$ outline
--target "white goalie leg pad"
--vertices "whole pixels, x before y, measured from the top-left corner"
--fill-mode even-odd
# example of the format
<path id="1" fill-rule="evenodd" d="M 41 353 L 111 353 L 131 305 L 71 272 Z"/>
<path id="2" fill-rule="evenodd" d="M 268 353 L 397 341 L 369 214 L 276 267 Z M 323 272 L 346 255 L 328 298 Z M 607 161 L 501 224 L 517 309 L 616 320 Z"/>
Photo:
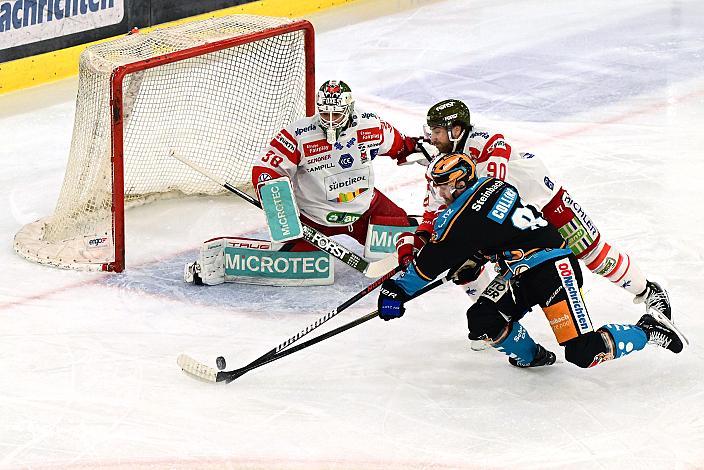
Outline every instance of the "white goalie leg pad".
<path id="1" fill-rule="evenodd" d="M 282 252 L 277 250 L 270 241 L 238 237 L 222 237 L 206 241 L 201 248 L 198 260 L 185 266 L 184 271 L 184 281 L 196 284 L 216 285 L 228 282 L 263 285 L 285 286 L 328 285 L 334 283 L 334 261 L 329 254 L 320 251 L 298 252 Z"/>
<path id="2" fill-rule="evenodd" d="M 224 250 L 224 270 L 225 282 L 232 282 L 263 285 L 286 286 L 331 285 L 334 281 L 334 260 L 329 254 L 321 251 L 291 252 L 278 251 L 270 241 L 231 237 L 226 239 Z"/>
<path id="3" fill-rule="evenodd" d="M 219 238 L 205 241 L 200 249 L 198 258 L 195 262 L 186 264 L 184 268 L 184 282 L 196 284 L 215 285 L 221 284 L 225 282 L 224 269 L 224 257 L 223 257 L 225 242 L 225 238 Z"/>

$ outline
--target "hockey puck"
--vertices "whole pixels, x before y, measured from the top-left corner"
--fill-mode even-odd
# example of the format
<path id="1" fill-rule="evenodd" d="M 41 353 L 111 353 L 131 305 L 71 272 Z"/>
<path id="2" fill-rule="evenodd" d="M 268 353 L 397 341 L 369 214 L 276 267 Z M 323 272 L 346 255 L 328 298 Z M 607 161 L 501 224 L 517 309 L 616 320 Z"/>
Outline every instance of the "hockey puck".
<path id="1" fill-rule="evenodd" d="M 224 357 L 220 356 L 221 357 L 217 357 L 216 362 L 217 368 L 220 370 L 224 370 L 226 367 L 226 361 Z"/>

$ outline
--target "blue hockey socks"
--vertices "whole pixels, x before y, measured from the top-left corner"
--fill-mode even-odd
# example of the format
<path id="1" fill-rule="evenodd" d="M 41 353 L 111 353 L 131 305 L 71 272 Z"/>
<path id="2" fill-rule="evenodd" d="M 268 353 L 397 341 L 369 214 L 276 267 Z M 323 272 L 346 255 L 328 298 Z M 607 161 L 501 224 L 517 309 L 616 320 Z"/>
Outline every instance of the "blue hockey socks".
<path id="1" fill-rule="evenodd" d="M 614 357 L 616 359 L 635 351 L 643 349 L 647 343 L 648 339 L 647 335 L 642 329 L 635 325 L 613 324 L 608 324 L 601 327 L 600 330 L 605 330 L 609 332 L 613 338 L 615 346 Z"/>
<path id="2" fill-rule="evenodd" d="M 527 330 L 519 322 L 514 322 L 511 330 L 505 338 L 498 343 L 494 344 L 493 347 L 502 352 L 511 358 L 515 359 L 518 364 L 524 366 L 530 365 L 535 356 L 537 349 L 536 344 L 530 336 Z"/>

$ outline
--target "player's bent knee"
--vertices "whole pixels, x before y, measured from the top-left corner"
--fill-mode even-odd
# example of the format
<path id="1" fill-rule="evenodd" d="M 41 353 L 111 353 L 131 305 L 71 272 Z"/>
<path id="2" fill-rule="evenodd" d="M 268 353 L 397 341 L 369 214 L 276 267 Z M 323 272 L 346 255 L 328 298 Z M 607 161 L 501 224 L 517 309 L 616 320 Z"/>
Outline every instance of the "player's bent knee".
<path id="1" fill-rule="evenodd" d="M 600 333 L 596 332 L 590 332 L 572 339 L 563 344 L 565 355 L 565 359 L 569 362 L 574 364 L 581 368 L 588 368 L 598 364 L 606 359 L 604 357 L 608 350 Z"/>
<path id="2" fill-rule="evenodd" d="M 469 333 L 468 337 L 472 340 L 486 339 L 490 339 L 494 340 L 498 338 L 505 328 L 507 321 L 499 312 L 494 303 L 483 298 L 481 298 L 471 306 L 467 311 L 467 316 Z"/>

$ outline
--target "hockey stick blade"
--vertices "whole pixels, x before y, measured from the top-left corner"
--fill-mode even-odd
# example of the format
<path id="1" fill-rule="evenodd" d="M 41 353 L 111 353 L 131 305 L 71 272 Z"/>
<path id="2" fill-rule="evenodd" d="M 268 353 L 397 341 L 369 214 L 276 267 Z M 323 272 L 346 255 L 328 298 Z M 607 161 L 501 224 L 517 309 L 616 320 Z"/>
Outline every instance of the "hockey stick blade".
<path id="1" fill-rule="evenodd" d="M 279 353 L 324 324 L 360 300 L 380 286 L 384 282 L 403 270 L 402 266 L 397 266 L 380 277 L 350 298 L 339 305 L 296 334 L 287 339 L 263 355 L 250 362 L 246 367 L 248 367 L 256 363 L 264 361 L 270 357 Z"/>
<path id="2" fill-rule="evenodd" d="M 184 372 L 191 377 L 201 381 L 214 383 L 217 382 L 217 375 L 218 371 L 200 362 L 185 354 L 180 354 L 177 359 L 177 363 L 182 370 Z"/>
<path id="3" fill-rule="evenodd" d="M 372 278 L 378 278 L 383 276 L 387 273 L 394 269 L 398 266 L 398 262 L 397 255 L 394 253 L 378 261 L 370 262 L 364 272 L 364 276 Z"/>
<path id="4" fill-rule="evenodd" d="M 356 326 L 378 316 L 378 310 L 370 313 L 332 330 L 310 339 L 300 344 L 278 352 L 274 354 L 270 351 L 256 360 L 247 365 L 240 368 L 228 371 L 218 371 L 195 360 L 184 354 L 180 355 L 177 362 L 187 375 L 200 380 L 212 383 L 221 382 L 230 383 L 242 375 L 252 370 L 311 346 Z M 450 278 L 447 276 L 436 280 L 427 285 L 414 294 L 412 300 L 447 282 Z"/>

